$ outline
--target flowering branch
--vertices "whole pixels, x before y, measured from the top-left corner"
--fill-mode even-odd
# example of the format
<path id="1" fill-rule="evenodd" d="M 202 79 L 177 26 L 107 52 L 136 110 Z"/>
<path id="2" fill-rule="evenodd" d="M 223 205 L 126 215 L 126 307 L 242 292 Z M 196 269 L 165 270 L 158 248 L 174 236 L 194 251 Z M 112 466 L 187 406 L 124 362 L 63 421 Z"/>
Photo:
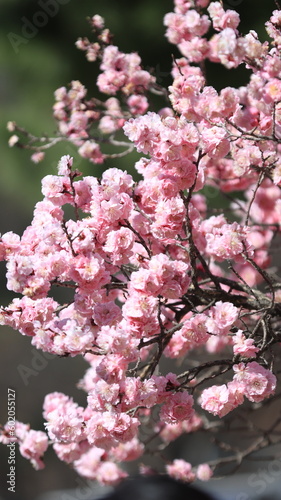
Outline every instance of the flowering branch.
<path id="1" fill-rule="evenodd" d="M 21 452 L 37 468 L 44 467 L 43 454 L 51 445 L 59 458 L 69 464 L 82 476 L 107 484 L 115 484 L 128 474 L 119 465 L 154 453 L 161 461 L 159 468 L 184 481 L 207 480 L 225 464 L 236 463 L 279 440 L 279 416 L 264 431 L 253 424 L 254 414 L 275 399 L 280 376 L 281 308 L 281 284 L 278 276 L 279 264 L 273 258 L 273 243 L 279 237 L 281 208 L 280 188 L 281 180 L 280 136 L 281 132 L 281 11 L 275 10 L 265 27 L 272 42 L 261 43 L 253 30 L 242 37 L 238 31 L 239 15 L 233 10 L 224 10 L 220 2 L 205 0 L 175 0 L 175 9 L 164 17 L 168 41 L 177 46 L 181 56 L 173 61 L 171 87 L 162 88 L 151 73 L 144 70 L 138 53 L 125 54 L 112 44 L 113 37 L 98 14 L 89 20 L 97 41 L 79 39 L 76 46 L 85 52 L 88 60 L 101 64 L 96 86 L 106 97 L 105 101 L 87 97 L 87 88 L 77 80 L 55 92 L 54 116 L 58 128 L 57 137 L 36 137 L 12 122 L 7 126 L 13 134 L 9 144 L 33 150 L 32 160 L 40 161 L 47 150 L 61 141 L 72 142 L 80 156 L 100 165 L 109 157 L 118 159 L 136 150 L 140 156 L 134 167 L 142 179 L 138 183 L 127 172 L 111 167 L 99 177 L 84 176 L 73 167 L 73 159 L 66 155 L 59 161 L 57 175 L 48 175 L 42 179 L 43 200 L 36 204 L 32 221 L 21 237 L 11 232 L 3 234 L 0 241 L 0 259 L 7 263 L 7 288 L 17 294 L 9 306 L 0 308 L 0 323 L 31 337 L 32 346 L 58 356 L 83 356 L 90 366 L 78 386 L 87 393 L 87 406 L 81 407 L 65 394 L 55 392 L 46 396 L 43 410 L 46 432 L 34 431 L 24 424 L 17 422 L 15 437 Z M 169 442 L 200 429 L 212 440 L 220 430 L 252 432 L 252 443 L 241 449 L 215 438 L 216 445 L 228 452 L 226 456 L 194 466 L 182 459 L 169 457 Z M 248 84 L 240 88 L 226 87 L 219 92 L 206 84 L 205 60 L 221 64 L 229 70 L 244 64 L 251 72 Z M 227 200 L 227 207 L 211 211 L 207 194 L 210 187 Z M 58 286 L 72 289 L 73 299 L 60 305 L 53 297 L 53 289 Z M 156 112 L 148 110 L 150 93 L 163 97 L 163 107 Z M 8 442 L 8 425 L 1 427 L 1 442 Z M 74 218 L 66 217 L 65 205 L 73 206 Z"/>

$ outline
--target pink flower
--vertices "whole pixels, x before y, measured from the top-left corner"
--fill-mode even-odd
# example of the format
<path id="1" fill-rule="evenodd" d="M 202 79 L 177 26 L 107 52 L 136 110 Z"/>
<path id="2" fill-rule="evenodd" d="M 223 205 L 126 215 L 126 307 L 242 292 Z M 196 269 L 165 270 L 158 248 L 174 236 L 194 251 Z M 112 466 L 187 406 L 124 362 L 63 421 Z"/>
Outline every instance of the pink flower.
<path id="1" fill-rule="evenodd" d="M 89 450 L 82 454 L 81 457 L 74 461 L 73 465 L 75 470 L 82 476 L 86 478 L 96 480 L 96 473 L 99 466 L 101 462 L 101 460 L 105 454 L 104 450 L 94 446 L 92 446 Z"/>
<path id="2" fill-rule="evenodd" d="M 71 405 L 69 404 L 65 407 L 60 407 L 47 414 L 47 422 L 45 426 L 48 432 L 50 439 L 68 443 L 72 441 L 78 442 L 84 439 L 82 408 L 78 408 L 77 405 L 73 404 Z"/>
<path id="3" fill-rule="evenodd" d="M 38 470 L 44 468 L 44 464 L 42 458 L 44 454 L 48 447 L 48 438 L 46 434 L 42 431 L 28 430 L 24 436 L 23 440 L 21 441 L 19 446 L 19 450 L 22 456 L 30 460 L 35 469 Z"/>
<path id="4" fill-rule="evenodd" d="M 145 96 L 137 95 L 132 95 L 128 98 L 127 103 L 129 106 L 132 113 L 133 114 L 144 114 L 147 110 L 149 106 L 147 99 Z"/>
<path id="5" fill-rule="evenodd" d="M 71 463 L 78 460 L 81 456 L 83 454 L 87 451 L 89 447 L 89 443 L 85 440 L 78 443 L 77 442 L 65 443 L 60 443 L 56 442 L 53 444 L 53 448 L 55 452 L 59 459 L 67 463 Z"/>
<path id="6" fill-rule="evenodd" d="M 25 437 L 30 430 L 30 426 L 21 422 L 17 421 L 13 422 L 14 421 L 9 421 L 3 426 L 2 427 L 0 433 L 0 443 L 2 443 L 6 445 L 13 442 L 19 442 L 23 441 Z M 13 433 L 12 435 L 11 431 L 12 429 Z M 13 427 L 14 429 L 11 428 Z"/>
<path id="7" fill-rule="evenodd" d="M 210 128 L 204 128 L 202 131 L 202 142 L 203 150 L 211 157 L 217 159 L 222 158 L 227 155 L 230 149 L 230 144 L 227 138 L 227 134 L 225 130 L 219 127 L 212 127 Z"/>
<path id="8" fill-rule="evenodd" d="M 31 160 L 35 163 L 37 163 L 41 162 L 44 158 L 45 157 L 45 153 L 43 152 L 38 152 L 34 153 L 31 157 Z"/>
<path id="9" fill-rule="evenodd" d="M 161 295 L 167 298 L 176 298 L 182 295 L 187 289 L 190 282 L 187 272 L 189 265 L 184 262 L 179 260 L 175 261 L 170 260 L 165 254 L 159 254 L 151 258 L 148 269 L 140 269 L 139 271 L 132 273 L 131 278 L 130 287 L 140 292 L 155 296 Z"/>
<path id="10" fill-rule="evenodd" d="M 95 256 L 90 254 L 86 255 L 79 255 L 74 257 L 71 262 L 71 266 L 69 271 L 69 275 L 70 279 L 76 281 L 80 288 L 80 290 L 87 291 L 92 291 L 96 290 L 106 284 L 109 279 L 109 273 L 106 269 L 104 261 L 98 253 L 95 258 Z"/>
<path id="11" fill-rule="evenodd" d="M 63 176 L 47 175 L 42 180 L 42 194 L 49 200 L 53 203 L 60 206 L 66 203 L 72 203 L 71 190 L 70 182 L 68 177 Z"/>
<path id="12" fill-rule="evenodd" d="M 116 46 L 108 45 L 103 52 L 103 58 L 101 66 L 103 72 L 98 76 L 97 83 L 99 90 L 104 93 L 114 95 L 120 90 L 126 95 L 134 93 L 139 88 L 143 88 L 147 89 L 156 79 L 146 71 L 142 70 L 140 65 L 141 63 L 140 57 L 135 53 L 127 54 L 120 52 Z"/>
<path id="13" fill-rule="evenodd" d="M 112 264 L 120 264 L 127 261 L 132 254 L 132 247 L 134 243 L 135 239 L 133 232 L 129 229 L 125 227 L 121 227 L 121 229 L 115 231 L 115 230 L 109 232 L 103 249 L 109 255 L 112 260 Z"/>
<path id="14" fill-rule="evenodd" d="M 189 463 L 181 459 L 175 459 L 172 463 L 166 466 L 167 473 L 172 477 L 178 480 L 186 482 L 192 482 L 196 477 L 195 473 L 192 470 L 192 465 Z"/>
<path id="15" fill-rule="evenodd" d="M 213 471 L 208 464 L 201 464 L 197 467 L 196 474 L 197 478 L 202 481 L 208 481 L 213 475 Z"/>
<path id="16" fill-rule="evenodd" d="M 120 388 L 119 384 L 109 384 L 103 380 L 98 380 L 96 384 L 94 389 L 89 392 L 87 399 L 89 406 L 94 410 L 100 410 L 109 409 L 111 405 L 116 405 L 120 400 L 119 391 L 120 393 Z"/>
<path id="17" fill-rule="evenodd" d="M 178 393 L 171 394 L 168 399 L 163 405 L 160 412 L 160 419 L 167 423 L 175 423 L 188 419 L 192 417 L 194 413 L 193 406 L 193 397 L 186 392 L 176 392 Z"/>
<path id="18" fill-rule="evenodd" d="M 207 246 L 206 250 L 208 254 L 216 258 L 217 260 L 232 259 L 240 260 L 243 253 L 247 253 L 250 257 L 253 253 L 252 246 L 248 243 L 247 238 L 248 229 L 241 226 L 236 222 L 229 224 L 224 224 L 219 227 L 214 227 L 212 231 L 206 235 Z"/>
<path id="19" fill-rule="evenodd" d="M 134 335 L 138 338 L 147 336 L 151 336 L 159 331 L 159 323 L 157 320 L 157 306 L 158 302 L 156 297 L 148 296 L 141 293 L 134 292 L 128 296 L 128 297 L 122 308 L 123 316 L 126 321 L 128 330 L 134 331 Z"/>
<path id="20" fill-rule="evenodd" d="M 110 325 L 116 323 L 120 321 L 122 317 L 121 310 L 113 301 L 111 301 L 104 303 L 97 303 L 94 307 L 93 313 L 93 317 L 95 322 L 98 326 L 106 325 Z"/>
<path id="21" fill-rule="evenodd" d="M 201 407 L 211 413 L 220 417 L 224 416 L 235 408 L 239 403 L 233 392 L 224 384 L 220 386 L 215 385 L 203 390 L 201 394 L 200 401 Z"/>
<path id="22" fill-rule="evenodd" d="M 258 363 L 254 361 L 247 364 L 242 363 L 233 366 L 235 373 L 234 380 L 243 385 L 244 393 L 249 400 L 253 402 L 259 402 L 273 394 L 274 394 L 276 386 L 276 378 L 274 374 L 269 370 L 258 364 Z"/>
<path id="23" fill-rule="evenodd" d="M 110 199 L 111 197 L 120 193 L 126 193 L 130 195 L 132 194 L 132 188 L 134 182 L 132 176 L 125 171 L 115 168 L 108 168 L 102 175 L 101 182 L 102 192 L 106 199 Z"/>
<path id="24" fill-rule="evenodd" d="M 212 39 L 210 43 L 212 52 L 211 56 L 211 60 L 216 60 L 221 62 L 225 67 L 229 69 L 237 67 L 243 60 L 245 53 L 244 45 L 243 40 L 237 37 L 236 30 L 230 27 L 227 27 L 221 31 L 219 35 L 215 35 Z"/>
<path id="25" fill-rule="evenodd" d="M 196 413 L 192 413 L 194 414 L 187 420 L 180 421 L 176 423 L 168 423 L 164 425 L 166 426 L 161 427 L 161 431 L 160 433 L 161 439 L 165 442 L 170 442 L 176 439 L 180 436 L 185 433 L 195 432 L 197 430 L 201 427 L 203 423 L 200 417 Z"/>
<path id="26" fill-rule="evenodd" d="M 213 23 L 213 28 L 219 31 L 228 27 L 234 29 L 236 29 L 240 21 L 239 14 L 233 10 L 229 10 L 225 11 L 222 6 L 219 2 L 212 2 L 207 9 L 212 19 Z"/>
<path id="27" fill-rule="evenodd" d="M 132 461 L 137 459 L 144 454 L 144 445 L 139 441 L 137 437 L 134 437 L 133 439 L 125 443 L 121 443 L 117 446 L 111 449 L 110 455 L 113 459 L 113 461 L 117 460 L 119 462 L 128 461 Z"/>
<path id="28" fill-rule="evenodd" d="M 233 341 L 233 350 L 234 354 L 239 354 L 243 356 L 250 357 L 256 357 L 256 353 L 260 350 L 255 346 L 254 341 L 254 339 L 250 338 L 246 338 L 242 330 L 238 330 L 232 339 Z"/>
<path id="29" fill-rule="evenodd" d="M 61 393 L 55 393 L 50 394 L 45 397 L 44 406 L 44 411 L 43 415 L 46 420 L 45 426 L 48 432 L 50 439 L 54 440 L 58 442 L 63 442 L 67 443 L 72 442 L 79 442 L 85 439 L 84 432 L 83 408 L 78 406 L 73 400 Z"/>
<path id="30" fill-rule="evenodd" d="M 117 446 L 119 442 L 124 443 L 131 440 L 136 436 L 138 428 L 140 424 L 139 420 L 135 417 L 131 417 L 125 413 L 121 413 L 104 411 L 105 412 L 94 412 L 92 417 L 86 422 L 86 433 L 89 443 L 109 451 L 112 446 Z"/>
<path id="31" fill-rule="evenodd" d="M 130 215 L 131 210 L 133 209 L 133 205 L 132 201 L 130 197 L 127 193 L 122 193 L 111 196 L 110 200 L 102 200 L 101 205 L 102 215 L 105 220 L 111 223 L 124 219 L 128 219 Z"/>
<path id="32" fill-rule="evenodd" d="M 129 360 L 125 358 L 119 354 L 108 354 L 106 357 L 104 356 L 96 368 L 96 372 L 99 376 L 101 378 L 110 384 L 119 382 L 123 379 L 125 375 L 125 371 L 128 366 Z"/>
<path id="33" fill-rule="evenodd" d="M 84 158 L 88 159 L 92 162 L 98 164 L 100 164 L 104 162 L 104 156 L 101 151 L 99 145 L 94 141 L 86 140 L 83 144 L 78 150 L 79 154 Z"/>
<path id="34" fill-rule="evenodd" d="M 238 308 L 231 303 L 227 302 L 218 301 L 214 306 L 210 308 L 210 316 L 206 322 L 206 326 L 209 332 L 215 334 L 223 334 L 227 333 L 232 325 L 234 324 L 238 317 L 239 312 Z"/>
<path id="35" fill-rule="evenodd" d="M 119 483 L 121 479 L 127 478 L 128 474 L 128 473 L 124 471 L 113 462 L 107 461 L 103 461 L 100 465 L 97 470 L 95 475 L 95 479 L 103 485 L 108 485 L 113 486 Z"/>
<path id="36" fill-rule="evenodd" d="M 71 403 L 73 402 L 72 401 L 69 397 L 62 393 L 57 392 L 53 392 L 45 396 L 43 407 L 43 415 L 45 419 L 47 415 L 54 410 L 58 408 L 58 406 L 64 406 L 70 402 Z"/>
<path id="37" fill-rule="evenodd" d="M 174 197 L 167 200 L 160 200 L 157 204 L 155 214 L 155 222 L 151 225 L 152 232 L 156 238 L 163 239 L 173 238 L 181 232 L 186 212 L 183 201 L 180 197 Z"/>

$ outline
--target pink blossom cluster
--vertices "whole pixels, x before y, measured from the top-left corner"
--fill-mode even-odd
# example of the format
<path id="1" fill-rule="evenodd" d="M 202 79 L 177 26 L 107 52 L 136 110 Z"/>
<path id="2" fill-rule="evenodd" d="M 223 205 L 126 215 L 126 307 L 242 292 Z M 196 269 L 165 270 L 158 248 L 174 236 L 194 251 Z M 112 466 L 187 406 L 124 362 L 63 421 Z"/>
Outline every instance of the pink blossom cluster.
<path id="1" fill-rule="evenodd" d="M 33 467 L 37 470 L 39 470 L 45 467 L 45 465 L 42 458 L 49 445 L 47 436 L 45 432 L 32 430 L 29 425 L 21 423 L 22 422 L 15 421 L 13 434 L 11 437 L 11 428 L 8 422 L 3 428 L 0 437 L 0 442 L 6 445 L 10 443 L 14 442 L 18 443 L 20 452 L 23 457 L 29 460 Z"/>
<path id="2" fill-rule="evenodd" d="M 9 231 L 0 238 L 0 257 L 7 265 L 7 288 L 17 295 L 8 306 L 0 308 L 0 324 L 9 326 L 30 337 L 34 347 L 58 356 L 83 356 L 89 366 L 78 386 L 87 393 L 87 404 L 83 408 L 65 394 L 55 392 L 46 396 L 43 410 L 46 432 L 30 430 L 25 424 L 17 423 L 16 438 L 21 453 L 37 468 L 44 467 L 43 456 L 48 446 L 52 446 L 59 459 L 69 464 L 83 477 L 114 485 L 128 474 L 119 463 L 144 459 L 148 442 L 160 440 L 158 451 L 184 434 L 210 428 L 208 414 L 222 418 L 243 404 L 245 398 L 251 403 L 261 403 L 274 394 L 277 382 L 274 355 L 280 344 L 280 297 L 278 285 L 267 270 L 272 262 L 271 251 L 280 232 L 281 202 L 280 197 L 281 175 L 280 137 L 281 129 L 281 28 L 281 11 L 275 11 L 266 26 L 271 42 L 261 43 L 254 30 L 242 37 L 238 29 L 239 15 L 234 10 L 224 10 L 220 2 L 175 0 L 175 9 L 164 17 L 167 39 L 178 47 L 182 56 L 174 61 L 171 71 L 173 81 L 168 89 L 159 89 L 153 76 L 142 68 L 140 57 L 136 53 L 124 54 L 114 45 L 101 17 L 96 15 L 90 21 L 99 39 L 96 43 L 80 38 L 76 46 L 85 51 L 90 61 L 101 60 L 97 86 L 106 96 L 105 102 L 87 96 L 87 89 L 78 81 L 72 82 L 69 91 L 64 86 L 55 92 L 54 115 L 58 123 L 59 137 L 74 143 L 81 156 L 96 164 L 103 163 L 107 157 L 102 144 L 126 147 L 125 155 L 135 148 L 140 155 L 134 167 L 141 178 L 137 183 L 130 174 L 115 167 L 107 169 L 100 177 L 82 176 L 68 154 L 60 159 L 57 175 L 47 175 L 42 180 L 42 200 L 36 204 L 32 220 L 21 236 Z M 231 69 L 244 64 L 250 71 L 249 83 L 239 88 L 226 87 L 219 92 L 207 84 L 202 69 L 207 59 Z M 187 481 L 210 479 L 214 468 L 204 461 L 197 467 L 179 458 L 162 466 L 172 477 Z M 208 194 L 213 188 L 228 199 L 227 208 L 211 211 Z M 147 96 L 157 88 L 162 98 L 169 96 L 169 108 L 164 98 L 162 109 L 150 110 Z M 66 302 L 55 301 L 53 291 L 58 287 L 68 292 Z M 2 426 L 1 441 L 7 443 L 8 427 Z M 38 145 L 34 159 L 39 162 L 42 151 Z M 116 131 L 125 133 L 122 141 L 116 139 Z M 10 144 L 18 144 L 19 138 L 14 135 Z M 13 133 L 17 127 L 13 123 L 8 126 Z"/>
<path id="3" fill-rule="evenodd" d="M 212 386 L 202 391 L 201 398 L 201 406 L 208 411 L 220 417 L 222 417 L 231 411 L 237 406 L 243 403 L 244 396 L 251 401 L 257 403 L 268 397 L 275 392 L 276 384 L 276 377 L 268 370 L 254 361 L 247 364 L 241 363 L 232 367 L 235 373 L 232 381 L 226 385 L 218 386 Z"/>
<path id="4" fill-rule="evenodd" d="M 124 95 L 127 109 L 123 109 L 118 98 L 110 97 L 103 102 L 95 98 L 87 99 L 87 88 L 79 81 L 72 81 L 70 91 L 65 87 L 58 88 L 55 93 L 54 116 L 58 123 L 58 128 L 61 135 L 67 138 L 77 146 L 80 155 L 94 163 L 103 163 L 108 155 L 102 153 L 98 140 L 100 134 L 113 134 L 123 126 L 128 116 L 142 115 L 147 111 L 149 104 L 146 95 L 147 91 L 155 86 L 157 80 L 147 71 L 142 69 L 140 56 L 136 53 L 127 54 L 120 52 L 117 46 L 111 45 L 111 34 L 104 26 L 104 20 L 96 14 L 91 20 L 91 25 L 98 34 L 99 42 L 90 43 L 88 39 L 79 39 L 76 44 L 79 49 L 86 51 L 87 57 L 89 61 L 101 60 L 100 66 L 101 72 L 96 80 L 99 91 L 114 97 L 119 91 Z M 33 161 L 37 162 L 43 159 L 41 151 L 33 154 Z"/>
<path id="5" fill-rule="evenodd" d="M 166 468 L 167 471 L 170 476 L 180 481 L 191 482 L 195 480 L 196 478 L 202 481 L 206 481 L 210 479 L 213 475 L 213 471 L 207 463 L 203 463 L 198 466 L 197 469 L 193 470 L 192 465 L 188 462 L 182 459 L 175 459 L 172 463 L 167 465 Z"/>

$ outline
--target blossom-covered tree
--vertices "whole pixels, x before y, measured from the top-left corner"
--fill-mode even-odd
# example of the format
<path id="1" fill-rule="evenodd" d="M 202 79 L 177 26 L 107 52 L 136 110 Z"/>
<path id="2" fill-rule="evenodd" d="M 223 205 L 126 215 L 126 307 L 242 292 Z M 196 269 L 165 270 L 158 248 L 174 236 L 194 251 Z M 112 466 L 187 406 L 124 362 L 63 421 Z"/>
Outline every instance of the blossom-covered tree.
<path id="1" fill-rule="evenodd" d="M 91 62 L 101 62 L 96 86 L 106 97 L 104 101 L 87 96 L 87 89 L 77 80 L 55 92 L 54 114 L 58 127 L 57 136 L 37 138 L 11 121 L 8 126 L 12 134 L 10 144 L 31 149 L 33 161 L 40 162 L 48 148 L 61 141 L 69 141 L 77 147 L 80 155 L 95 164 L 105 163 L 107 158 L 127 155 L 135 148 L 140 156 L 134 167 L 142 179 L 137 182 L 125 171 L 110 167 L 100 177 L 82 176 L 68 154 L 59 159 L 57 175 L 47 175 L 42 181 L 43 200 L 36 204 L 32 221 L 21 236 L 10 232 L 3 234 L 0 243 L 0 257 L 7 262 L 7 288 L 20 295 L 0 311 L 0 322 L 30 337 L 33 347 L 58 356 L 83 356 L 90 366 L 78 386 L 87 393 L 87 407 L 81 407 L 65 394 L 56 392 L 46 395 L 43 411 L 46 432 L 31 430 L 28 424 L 17 422 L 13 438 L 9 432 L 9 424 L 1 426 L 1 442 L 16 441 L 23 456 L 29 459 L 36 469 L 44 467 L 43 457 L 48 446 L 52 446 L 59 459 L 68 463 L 82 476 L 107 484 L 115 484 L 128 474 L 119 463 L 140 460 L 142 473 L 147 473 L 146 454 L 159 454 L 159 471 L 186 481 L 209 479 L 222 463 L 237 463 L 250 454 L 280 440 L 277 430 L 280 418 L 277 414 L 266 431 L 256 428 L 250 445 L 240 449 L 221 443 L 230 453 L 219 459 L 192 465 L 180 457 L 165 458 L 165 450 L 173 440 L 186 433 L 205 431 L 206 439 L 237 421 L 249 430 L 251 421 L 242 417 L 244 408 L 256 410 L 279 397 L 277 388 L 280 354 L 281 286 L 277 266 L 272 257 L 280 236 L 281 204 L 280 188 L 281 184 L 281 11 L 275 10 L 265 27 L 271 42 L 260 43 L 256 31 L 243 35 L 239 31 L 239 14 L 233 10 L 224 10 L 220 2 L 205 0 L 174 0 L 174 11 L 165 15 L 166 36 L 179 50 L 181 56 L 173 61 L 171 86 L 163 89 L 152 74 L 143 69 L 139 55 L 122 53 L 112 42 L 113 37 L 98 14 L 90 20 L 96 40 L 78 39 L 77 44 Z M 249 83 L 239 88 L 227 87 L 218 92 L 206 82 L 205 60 L 220 64 L 230 70 L 244 64 L 250 71 Z M 228 201 L 224 208 L 211 212 L 205 187 L 215 187 Z M 52 296 L 54 286 L 72 290 L 72 301 L 60 303 Z M 156 111 L 150 111 L 151 92 L 163 98 L 162 108 Z M 65 205 L 72 206 L 72 218 L 65 214 Z M 107 152 L 108 145 L 117 149 L 115 153 Z"/>

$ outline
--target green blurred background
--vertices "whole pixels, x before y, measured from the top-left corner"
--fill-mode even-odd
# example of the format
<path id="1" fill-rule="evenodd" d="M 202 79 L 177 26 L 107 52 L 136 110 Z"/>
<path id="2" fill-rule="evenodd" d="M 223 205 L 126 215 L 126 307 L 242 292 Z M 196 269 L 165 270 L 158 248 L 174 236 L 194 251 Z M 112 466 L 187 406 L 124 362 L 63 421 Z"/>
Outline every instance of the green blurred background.
<path id="1" fill-rule="evenodd" d="M 74 147 L 65 143 L 49 150 L 44 161 L 38 165 L 31 163 L 29 151 L 8 147 L 9 132 L 5 129 L 7 121 L 12 120 L 36 135 L 53 134 L 56 128 L 52 115 L 53 96 L 55 89 L 67 84 L 72 80 L 79 80 L 88 87 L 89 96 L 98 96 L 95 84 L 98 69 L 96 64 L 87 62 L 83 52 L 77 50 L 74 44 L 78 37 L 92 36 L 86 18 L 97 13 L 105 17 L 107 25 L 115 35 L 114 42 L 124 52 L 137 51 L 140 55 L 145 69 L 152 68 L 160 84 L 166 86 L 171 82 L 169 74 L 172 58 L 171 54 L 179 55 L 175 46 L 170 45 L 164 37 L 163 16 L 174 8 L 172 0 L 70 0 L 54 0 L 59 11 L 45 23 L 31 39 L 16 46 L 15 36 L 23 37 L 23 28 L 27 20 L 32 23 L 48 0 L 0 0 L 1 25 L 0 30 L 0 104 L 1 110 L 0 133 L 1 150 L 0 171 L 0 233 L 11 230 L 20 234 L 31 221 L 34 204 L 41 199 L 40 180 L 46 174 L 55 173 L 58 160 L 62 154 L 69 154 L 79 160 L 79 168 L 89 174 L 100 175 L 101 169 L 78 159 Z M 2 327 L 1 333 L 0 423 L 7 421 L 7 387 L 15 388 L 17 393 L 17 420 L 30 423 L 34 429 L 43 429 L 41 413 L 44 395 L 55 390 L 71 395 L 80 403 L 85 403 L 85 395 L 75 388 L 75 384 L 83 375 L 87 363 L 79 359 L 65 359 L 44 361 L 37 360 L 37 374 L 30 377 L 25 385 L 18 370 L 19 364 L 31 368 L 35 366 L 34 354 L 29 339 Z M 0 450 L 0 498 L 19 500 L 35 499 L 39 494 L 55 489 L 80 487 L 75 473 L 53 456 L 51 451 L 46 458 L 47 468 L 36 473 L 27 461 L 17 456 L 17 481 L 16 493 L 8 493 L 6 481 L 8 450 L 2 446 Z M 229 0 L 226 6 L 237 10 L 242 15 L 241 31 L 244 35 L 250 28 L 258 31 L 262 40 L 266 39 L 263 24 L 275 7 L 274 0 Z M 242 69 L 227 71 L 215 65 L 207 66 L 208 82 L 219 89 L 227 85 L 241 85 L 247 82 L 248 71 Z M 1 304 L 7 304 L 13 296 L 5 291 L 5 266 L 1 262 Z M 115 161 L 113 165 L 132 171 L 135 155 Z M 108 162 L 105 167 L 112 166 L 113 162 Z"/>

